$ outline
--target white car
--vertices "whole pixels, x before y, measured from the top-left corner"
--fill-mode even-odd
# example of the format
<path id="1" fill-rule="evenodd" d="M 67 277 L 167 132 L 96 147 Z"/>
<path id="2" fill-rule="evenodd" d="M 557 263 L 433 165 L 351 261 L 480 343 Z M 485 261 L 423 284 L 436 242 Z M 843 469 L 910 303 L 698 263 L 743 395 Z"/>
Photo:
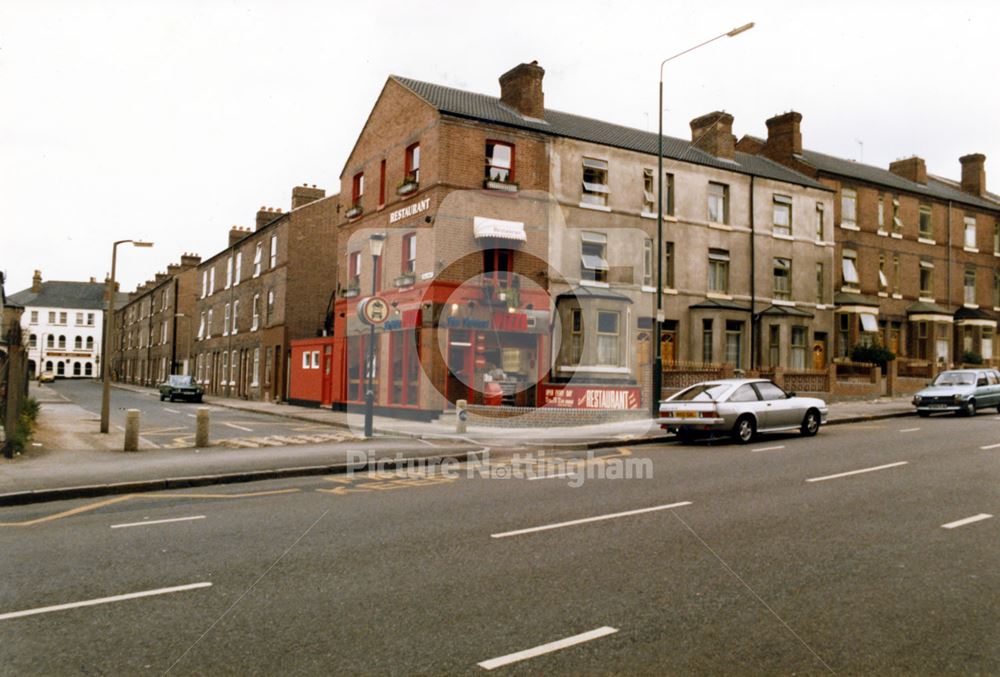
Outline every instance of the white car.
<path id="1" fill-rule="evenodd" d="M 807 436 L 815 435 L 827 420 L 828 407 L 822 399 L 807 397 L 800 397 L 793 393 L 788 393 L 767 379 L 726 379 L 704 382 L 688 387 L 660 403 L 658 422 L 662 428 L 675 433 L 684 440 L 700 434 L 730 433 L 737 442 L 747 444 L 759 433 L 798 431 Z"/>

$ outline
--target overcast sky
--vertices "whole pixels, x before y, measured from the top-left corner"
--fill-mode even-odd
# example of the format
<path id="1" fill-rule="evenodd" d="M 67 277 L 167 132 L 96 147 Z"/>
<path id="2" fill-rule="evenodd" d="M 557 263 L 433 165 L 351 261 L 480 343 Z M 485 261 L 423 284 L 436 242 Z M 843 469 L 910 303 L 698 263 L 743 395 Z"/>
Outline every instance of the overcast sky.
<path id="1" fill-rule="evenodd" d="M 8 293 L 29 286 L 33 269 L 42 269 L 44 279 L 102 279 L 109 269 L 111 241 L 128 238 L 153 240 L 155 248 L 120 250 L 118 277 L 128 291 L 189 250 L 208 257 L 224 247 L 230 225 L 251 226 L 260 205 L 289 208 L 291 186 L 307 182 L 336 193 L 343 164 L 388 74 L 397 74 L 498 96 L 498 75 L 517 64 L 537 59 L 546 71 L 544 88 L 547 107 L 655 131 L 658 64 L 663 58 L 748 21 L 757 22 L 752 31 L 716 42 L 666 66 L 665 134 L 689 138 L 691 118 L 719 108 L 735 115 L 734 133 L 765 135 L 765 118 L 792 109 L 802 112 L 805 147 L 860 160 L 881 166 L 914 153 L 926 159 L 929 172 L 958 178 L 960 154 L 985 152 L 989 188 L 1000 189 L 1000 139 L 997 134 L 1000 3 L 984 0 L 972 2 L 737 2 L 490 1 L 295 2 L 281 1 L 2 0 L 0 12 L 0 266 L 8 274 Z"/>

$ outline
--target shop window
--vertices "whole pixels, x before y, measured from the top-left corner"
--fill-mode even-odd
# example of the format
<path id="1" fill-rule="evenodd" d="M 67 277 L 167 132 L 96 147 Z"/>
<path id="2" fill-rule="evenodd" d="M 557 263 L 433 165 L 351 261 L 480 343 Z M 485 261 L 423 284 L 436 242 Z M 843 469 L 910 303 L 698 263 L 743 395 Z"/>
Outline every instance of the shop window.
<path id="1" fill-rule="evenodd" d="M 806 368 L 806 343 L 807 331 L 805 326 L 793 326 L 791 330 L 791 368 L 801 370 Z"/>
<path id="2" fill-rule="evenodd" d="M 608 182 L 608 163 L 604 160 L 589 158 L 583 158 L 583 183 L 581 203 L 602 206 L 607 206 L 609 193 Z"/>
<path id="3" fill-rule="evenodd" d="M 415 272 L 416 246 L 416 233 L 408 233 L 402 237 L 401 270 L 404 273 L 410 273 Z"/>
<path id="4" fill-rule="evenodd" d="M 932 221 L 932 208 L 928 205 L 920 205 L 919 212 L 919 236 L 928 239 L 933 239 L 934 235 Z"/>
<path id="5" fill-rule="evenodd" d="M 790 259 L 780 258 L 773 259 L 773 294 L 775 299 L 783 300 L 787 300 L 791 298 L 791 287 L 792 263 Z"/>
<path id="6" fill-rule="evenodd" d="M 420 161 L 420 147 L 418 143 L 414 143 L 406 149 L 405 164 L 405 170 L 406 174 L 405 179 L 408 182 L 419 183 Z"/>
<path id="7" fill-rule="evenodd" d="M 352 183 L 352 207 L 359 207 L 362 200 L 364 192 L 364 175 L 362 171 L 353 176 Z"/>
<path id="8" fill-rule="evenodd" d="M 840 223 L 841 227 L 852 228 L 856 228 L 857 198 L 856 191 L 849 189 L 843 189 L 841 192 L 841 216 Z"/>
<path id="9" fill-rule="evenodd" d="M 729 254 L 728 250 L 720 249 L 709 249 L 708 282 L 708 291 L 711 292 L 724 294 L 728 293 Z"/>
<path id="10" fill-rule="evenodd" d="M 606 257 L 607 241 L 607 236 L 601 233 L 583 232 L 581 236 L 581 280 L 587 280 L 597 282 L 607 282 L 607 278 L 609 267 Z"/>
<path id="11" fill-rule="evenodd" d="M 620 343 L 620 313 L 611 311 L 598 311 L 597 316 L 597 365 L 618 366 L 620 353 L 619 347 Z"/>
<path id="12" fill-rule="evenodd" d="M 512 250 L 500 248 L 483 249 L 483 276 L 487 281 L 491 281 L 499 287 L 505 287 L 509 286 L 512 275 L 514 253 Z"/>
<path id="13" fill-rule="evenodd" d="M 515 182 L 514 161 L 515 157 L 514 146 L 506 143 L 487 141 L 485 147 L 486 151 L 485 166 L 485 181 L 503 184 L 509 184 Z"/>
<path id="14" fill-rule="evenodd" d="M 727 224 L 729 220 L 728 205 L 729 189 L 728 185 L 712 182 L 708 185 L 707 216 L 709 222 L 721 224 Z"/>
<path id="15" fill-rule="evenodd" d="M 366 383 L 366 370 L 367 352 L 369 343 L 367 334 L 348 337 L 347 364 L 347 385 L 346 400 L 350 402 L 363 402 Z M 376 393 L 378 392 L 377 382 L 378 370 L 376 370 L 376 377 L 373 381 L 373 388 Z"/>
<path id="16" fill-rule="evenodd" d="M 406 406 L 418 406 L 418 399 L 420 368 L 419 334 L 412 330 L 390 332 L 390 340 L 388 364 L 388 376 L 390 385 L 389 394 L 389 403 Z"/>
<path id="17" fill-rule="evenodd" d="M 792 236 L 792 197 L 781 195 L 773 195 L 773 233 L 779 235 L 788 236 Z"/>

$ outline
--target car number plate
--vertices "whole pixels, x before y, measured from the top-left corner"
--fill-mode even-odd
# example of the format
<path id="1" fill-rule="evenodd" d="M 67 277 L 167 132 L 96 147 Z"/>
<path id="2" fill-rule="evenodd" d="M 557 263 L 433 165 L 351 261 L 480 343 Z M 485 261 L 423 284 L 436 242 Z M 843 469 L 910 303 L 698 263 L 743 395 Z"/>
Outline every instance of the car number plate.
<path id="1" fill-rule="evenodd" d="M 677 417 L 682 418 L 696 418 L 699 416 L 698 412 L 690 411 L 677 411 Z"/>
<path id="2" fill-rule="evenodd" d="M 929 408 L 938 409 L 942 409 L 946 408 L 947 405 L 943 404 L 933 404 L 929 405 Z"/>

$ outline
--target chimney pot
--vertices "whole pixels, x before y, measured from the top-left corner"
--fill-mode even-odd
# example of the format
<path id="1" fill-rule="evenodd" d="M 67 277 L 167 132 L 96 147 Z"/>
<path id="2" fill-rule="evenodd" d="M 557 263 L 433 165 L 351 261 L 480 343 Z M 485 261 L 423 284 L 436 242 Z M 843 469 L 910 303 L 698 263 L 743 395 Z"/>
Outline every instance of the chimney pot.
<path id="1" fill-rule="evenodd" d="M 800 128 L 802 116 L 799 112 L 791 111 L 786 113 L 772 117 L 766 121 L 768 135 L 763 151 L 764 155 L 777 161 L 786 163 L 792 159 L 794 155 L 802 155 L 802 138 Z"/>
<path id="2" fill-rule="evenodd" d="M 544 119 L 544 94 L 542 88 L 542 83 L 545 71 L 535 60 L 528 64 L 522 63 L 500 76 L 499 81 L 501 89 L 501 102 L 515 109 L 523 116 L 538 119 Z"/>
<path id="3" fill-rule="evenodd" d="M 295 209 L 325 197 L 325 190 L 320 188 L 316 188 L 315 184 L 311 186 L 305 184 L 294 187 L 292 191 L 291 204 L 291 209 Z"/>
<path id="4" fill-rule="evenodd" d="M 713 112 L 696 118 L 690 122 L 692 137 L 692 143 L 698 148 L 718 157 L 732 160 L 735 156 L 735 138 L 732 133 L 733 115 L 720 111 Z"/>
<path id="5" fill-rule="evenodd" d="M 977 196 L 982 197 L 986 194 L 985 155 L 979 153 L 975 153 L 960 157 L 961 169 L 961 190 Z"/>

